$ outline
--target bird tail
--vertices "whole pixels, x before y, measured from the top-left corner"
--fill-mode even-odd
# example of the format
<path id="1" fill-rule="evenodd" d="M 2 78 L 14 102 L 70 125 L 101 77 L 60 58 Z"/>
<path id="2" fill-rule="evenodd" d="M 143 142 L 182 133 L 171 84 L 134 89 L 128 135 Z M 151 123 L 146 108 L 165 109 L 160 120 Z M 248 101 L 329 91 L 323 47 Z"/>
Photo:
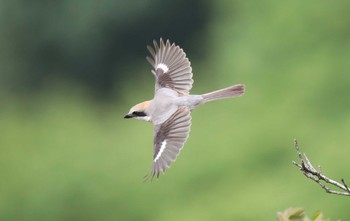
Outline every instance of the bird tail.
<path id="1" fill-rule="evenodd" d="M 245 86 L 242 84 L 238 84 L 226 88 L 208 93 L 202 95 L 202 96 L 204 99 L 204 103 L 216 100 L 228 98 L 238 97 L 243 95 L 245 91 Z"/>

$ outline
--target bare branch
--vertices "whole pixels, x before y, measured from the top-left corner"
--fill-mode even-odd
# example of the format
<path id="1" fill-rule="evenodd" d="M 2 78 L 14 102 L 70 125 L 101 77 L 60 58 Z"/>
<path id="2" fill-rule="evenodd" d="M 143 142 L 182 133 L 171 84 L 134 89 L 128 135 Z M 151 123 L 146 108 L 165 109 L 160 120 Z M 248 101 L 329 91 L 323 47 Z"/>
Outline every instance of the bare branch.
<path id="1" fill-rule="evenodd" d="M 309 159 L 308 159 L 306 155 L 301 153 L 297 140 L 295 138 L 294 143 L 294 145 L 300 160 L 300 164 L 294 161 L 292 161 L 293 164 L 298 167 L 301 172 L 308 178 L 312 180 L 318 184 L 319 185 L 328 193 L 339 195 L 350 196 L 350 191 L 347 185 L 344 180 L 343 178 L 341 181 L 343 183 L 340 183 L 331 179 L 324 175 L 321 169 L 321 166 L 318 166 L 316 170 Z M 338 190 L 333 190 L 329 188 L 326 184 L 330 184 L 330 186 L 334 186 L 340 189 L 340 191 Z"/>

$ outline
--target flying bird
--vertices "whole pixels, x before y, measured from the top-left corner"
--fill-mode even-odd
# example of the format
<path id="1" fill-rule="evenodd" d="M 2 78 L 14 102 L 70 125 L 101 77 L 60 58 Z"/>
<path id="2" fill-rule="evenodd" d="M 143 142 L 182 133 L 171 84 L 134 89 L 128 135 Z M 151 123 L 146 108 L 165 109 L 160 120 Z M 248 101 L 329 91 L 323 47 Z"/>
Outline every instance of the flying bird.
<path id="1" fill-rule="evenodd" d="M 238 84 L 216 91 L 200 95 L 190 95 L 189 92 L 193 84 L 191 63 L 186 56 L 186 53 L 178 46 L 168 40 L 164 43 L 161 37 L 159 45 L 155 40 L 153 41 L 154 47 L 148 46 L 147 47 L 152 57 L 147 57 L 148 62 L 153 66 L 152 72 L 155 77 L 155 90 L 153 99 L 137 104 L 131 108 L 124 118 L 132 118 L 152 122 L 154 129 L 154 152 L 151 173 L 148 175 L 153 178 L 154 176 L 159 177 L 159 173 L 164 173 L 176 159 L 188 138 L 191 124 L 191 111 L 201 105 L 211 101 L 227 98 L 237 97 L 243 95 L 245 88 L 243 84 Z"/>

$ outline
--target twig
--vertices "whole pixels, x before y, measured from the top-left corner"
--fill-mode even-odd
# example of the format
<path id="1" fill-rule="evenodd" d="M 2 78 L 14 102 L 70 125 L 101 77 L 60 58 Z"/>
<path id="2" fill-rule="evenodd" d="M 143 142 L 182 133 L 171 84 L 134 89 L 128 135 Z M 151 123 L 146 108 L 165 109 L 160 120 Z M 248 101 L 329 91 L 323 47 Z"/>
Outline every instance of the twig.
<path id="1" fill-rule="evenodd" d="M 321 166 L 318 166 L 318 170 L 316 170 L 310 161 L 305 154 L 302 154 L 299 148 L 297 140 L 295 138 L 294 143 L 294 145 L 301 163 L 299 164 L 294 161 L 292 161 L 293 164 L 298 167 L 303 174 L 308 178 L 312 180 L 318 184 L 328 193 L 339 195 L 350 196 L 350 191 L 347 185 L 344 180 L 344 179 L 341 180 L 342 184 L 329 178 L 322 173 Z M 344 191 L 333 190 L 326 186 L 326 184 L 331 184 L 331 186 L 334 186 Z"/>

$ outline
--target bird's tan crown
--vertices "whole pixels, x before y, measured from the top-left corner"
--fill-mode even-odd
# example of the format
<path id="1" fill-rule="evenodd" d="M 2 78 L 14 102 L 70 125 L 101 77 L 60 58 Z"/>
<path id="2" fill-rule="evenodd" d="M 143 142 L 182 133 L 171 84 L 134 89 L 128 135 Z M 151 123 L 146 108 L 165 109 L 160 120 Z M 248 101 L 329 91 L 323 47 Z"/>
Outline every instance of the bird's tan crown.
<path id="1" fill-rule="evenodd" d="M 143 102 L 142 102 L 138 104 L 137 104 L 131 108 L 130 113 L 131 113 L 135 111 L 145 111 L 150 105 L 151 101 L 145 101 Z"/>

